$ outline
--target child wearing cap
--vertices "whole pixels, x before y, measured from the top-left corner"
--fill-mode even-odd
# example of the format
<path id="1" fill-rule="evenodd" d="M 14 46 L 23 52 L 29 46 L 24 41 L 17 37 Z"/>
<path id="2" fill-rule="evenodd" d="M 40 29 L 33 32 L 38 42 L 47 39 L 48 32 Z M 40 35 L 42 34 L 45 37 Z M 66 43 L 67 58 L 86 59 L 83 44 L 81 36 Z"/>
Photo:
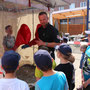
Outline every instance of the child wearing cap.
<path id="1" fill-rule="evenodd" d="M 16 78 L 15 73 L 19 65 L 20 55 L 12 50 L 5 52 L 3 56 L 2 57 L 1 61 L 2 67 L 5 71 L 6 73 L 4 78 L 0 79 L 0 90 L 29 90 L 28 84 L 25 82 L 21 80 Z"/>
<path id="2" fill-rule="evenodd" d="M 82 44 L 84 45 L 80 45 L 80 50 L 82 53 L 81 59 L 80 62 L 80 69 L 82 69 L 83 62 L 85 54 L 85 52 L 87 48 L 88 45 L 86 44 Z"/>
<path id="3" fill-rule="evenodd" d="M 82 44 L 84 45 L 80 45 L 80 51 L 82 52 L 81 61 L 80 59 L 80 64 L 79 68 L 81 69 L 81 78 L 83 82 L 83 75 L 82 68 L 85 55 L 85 51 L 86 51 L 88 45 L 86 44 Z M 82 84 L 79 88 L 76 89 L 78 90 L 82 88 Z"/>
<path id="4" fill-rule="evenodd" d="M 82 76 L 83 79 L 82 80 L 83 90 L 90 90 L 90 31 L 85 31 L 85 32 L 88 36 L 88 44 L 89 42 L 87 49 L 86 49 L 83 63 L 82 70 L 83 73 Z"/>
<path id="5" fill-rule="evenodd" d="M 63 37 L 63 42 L 61 43 L 67 43 L 68 41 L 68 37 Z"/>
<path id="6" fill-rule="evenodd" d="M 35 70 L 35 74 L 36 80 L 37 81 L 43 76 L 43 72 L 36 66 Z M 45 50 L 49 52 L 49 51 L 48 47 L 44 46 L 41 46 L 37 49 Z M 54 70 L 56 66 L 55 59 L 54 61 L 52 57 L 52 67 Z"/>
<path id="7" fill-rule="evenodd" d="M 6 52 L 9 48 L 10 51 L 14 46 L 15 42 L 15 38 L 16 37 L 12 36 L 13 31 L 12 33 L 12 26 L 11 25 L 7 25 L 5 28 L 5 33 L 6 31 L 7 35 L 3 37 L 3 43 L 4 49 Z"/>
<path id="8" fill-rule="evenodd" d="M 38 50 L 34 55 L 34 60 L 38 68 L 43 72 L 43 76 L 40 80 L 36 82 L 35 89 L 36 90 L 68 90 L 68 85 L 66 77 L 64 73 L 62 72 L 57 72 L 52 69 L 52 59 L 48 51 L 44 50 Z"/>
<path id="9" fill-rule="evenodd" d="M 72 54 L 72 50 L 70 46 L 66 44 L 62 44 L 58 47 L 57 52 L 57 57 L 60 58 L 60 64 L 57 66 L 56 66 L 55 70 L 58 71 L 63 71 L 61 72 L 65 73 L 69 86 L 69 90 L 73 90 L 75 86 L 75 79 L 74 81 L 75 77 L 75 72 L 74 67 L 72 63 L 73 63 L 75 59 L 73 55 Z"/>

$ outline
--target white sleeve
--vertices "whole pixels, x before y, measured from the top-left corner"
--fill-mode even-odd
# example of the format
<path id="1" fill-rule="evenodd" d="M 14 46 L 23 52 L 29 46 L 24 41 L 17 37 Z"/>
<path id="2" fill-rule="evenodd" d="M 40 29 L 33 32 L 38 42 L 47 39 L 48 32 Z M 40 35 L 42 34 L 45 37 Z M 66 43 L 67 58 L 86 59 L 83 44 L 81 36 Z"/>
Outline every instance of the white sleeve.
<path id="1" fill-rule="evenodd" d="M 25 89 L 26 90 L 30 90 L 30 89 L 27 83 L 26 82 Z"/>

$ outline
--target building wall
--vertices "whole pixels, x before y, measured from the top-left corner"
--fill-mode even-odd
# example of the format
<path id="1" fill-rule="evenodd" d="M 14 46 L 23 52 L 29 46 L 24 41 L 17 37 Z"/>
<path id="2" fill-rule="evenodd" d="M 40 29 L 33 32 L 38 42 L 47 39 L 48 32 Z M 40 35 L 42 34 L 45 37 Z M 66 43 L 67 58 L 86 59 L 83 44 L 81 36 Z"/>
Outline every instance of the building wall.
<path id="1" fill-rule="evenodd" d="M 70 24 L 83 24 L 83 17 L 79 17 L 75 18 L 71 18 L 70 20 Z M 86 18 L 88 17 L 85 17 L 85 24 L 86 22 Z"/>
<path id="2" fill-rule="evenodd" d="M 69 5 L 63 6 L 64 7 L 64 9 L 69 9 L 69 7 L 71 5 L 71 3 L 75 3 L 75 8 L 77 8 L 80 7 L 80 2 L 86 2 L 87 5 L 87 0 L 63 0 L 70 4 Z M 55 12 L 56 10 L 59 10 L 59 7 L 58 8 L 55 8 Z M 62 7 L 62 6 L 61 6 Z"/>
<path id="3" fill-rule="evenodd" d="M 83 31 L 83 25 L 81 24 L 69 24 L 69 32 L 68 33 L 71 35 L 77 35 L 82 33 Z M 66 33 L 67 33 L 67 28 L 67 24 L 62 24 L 64 25 L 60 25 L 60 33 L 63 33 L 61 32 Z M 85 24 L 85 26 L 86 26 L 86 25 Z M 86 29 L 86 28 L 85 27 L 85 29 Z"/>
<path id="4" fill-rule="evenodd" d="M 69 4 L 74 3 L 75 3 L 75 8 L 78 7 L 80 7 L 80 2 L 85 2 L 86 1 L 87 3 L 87 0 L 66 0 L 64 1 L 71 3 Z M 69 9 L 69 6 L 65 6 L 65 9 Z"/>

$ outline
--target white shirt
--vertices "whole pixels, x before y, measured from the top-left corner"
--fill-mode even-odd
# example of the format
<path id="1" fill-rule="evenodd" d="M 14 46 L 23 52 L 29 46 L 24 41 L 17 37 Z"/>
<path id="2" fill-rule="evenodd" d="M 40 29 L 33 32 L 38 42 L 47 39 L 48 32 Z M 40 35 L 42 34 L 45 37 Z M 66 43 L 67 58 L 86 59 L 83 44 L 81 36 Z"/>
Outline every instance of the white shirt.
<path id="1" fill-rule="evenodd" d="M 0 78 L 0 90 L 30 90 L 27 83 L 21 80 L 16 78 L 12 79 L 6 79 L 2 78 L 1 80 Z"/>

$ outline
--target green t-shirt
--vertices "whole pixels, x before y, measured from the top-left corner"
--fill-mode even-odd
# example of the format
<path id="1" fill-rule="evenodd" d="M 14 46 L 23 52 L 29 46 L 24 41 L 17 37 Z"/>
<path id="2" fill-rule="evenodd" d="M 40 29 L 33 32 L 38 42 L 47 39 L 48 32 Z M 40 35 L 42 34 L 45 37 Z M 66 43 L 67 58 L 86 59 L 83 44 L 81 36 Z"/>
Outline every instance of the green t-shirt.
<path id="1" fill-rule="evenodd" d="M 41 70 L 36 67 L 35 70 L 35 77 L 40 78 L 44 75 L 43 74 Z M 55 60 L 52 60 L 52 68 L 55 69 L 56 65 Z"/>

